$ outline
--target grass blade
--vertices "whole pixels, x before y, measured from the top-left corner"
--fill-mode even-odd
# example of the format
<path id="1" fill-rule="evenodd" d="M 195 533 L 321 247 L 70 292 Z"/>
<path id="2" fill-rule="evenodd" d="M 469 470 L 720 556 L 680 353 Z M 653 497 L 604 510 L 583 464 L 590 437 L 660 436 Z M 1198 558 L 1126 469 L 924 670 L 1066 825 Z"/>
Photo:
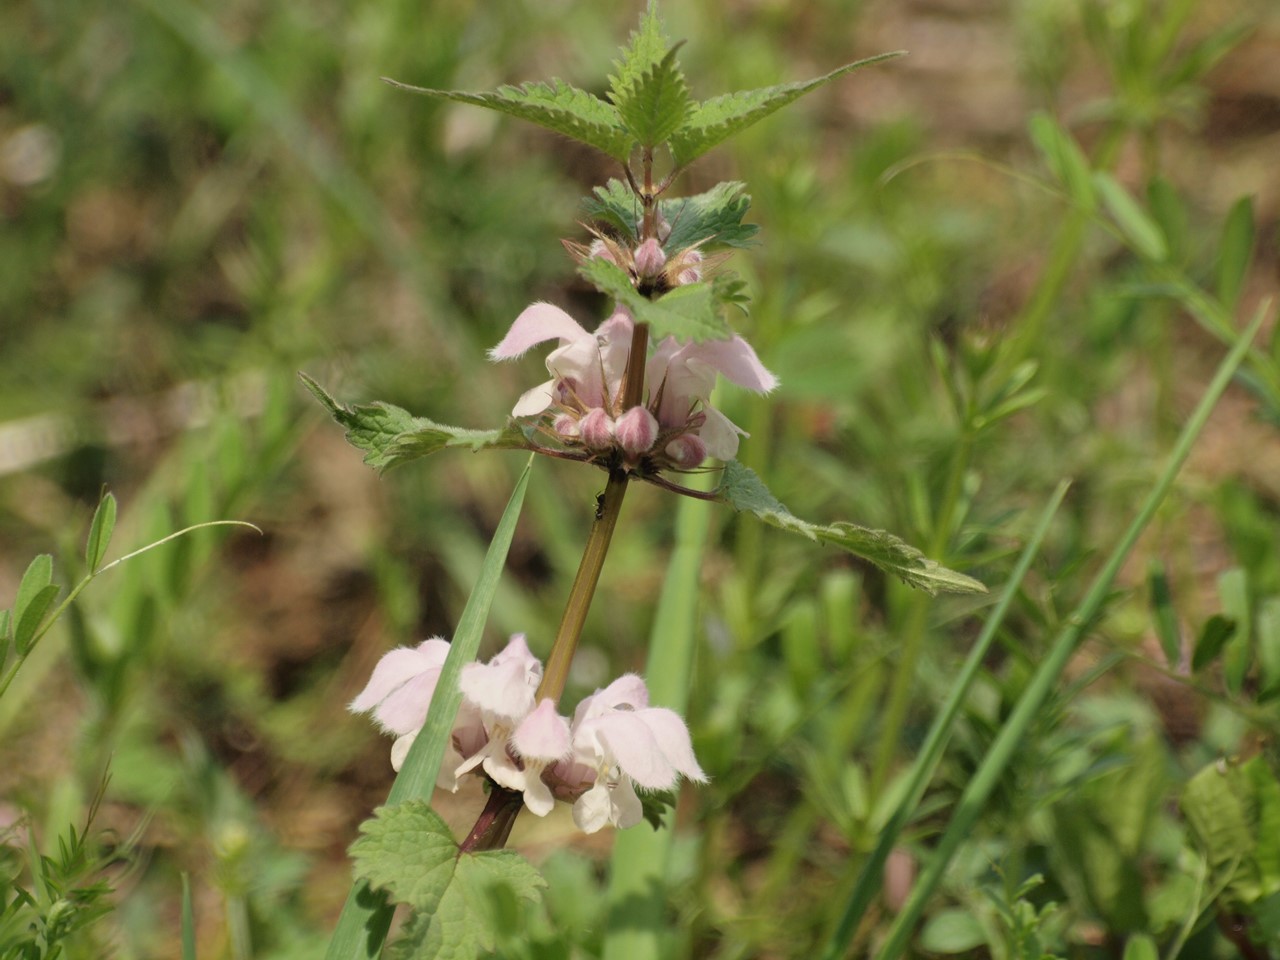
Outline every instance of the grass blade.
<path id="1" fill-rule="evenodd" d="M 409 799 L 430 800 L 455 715 L 462 699 L 458 679 L 462 666 L 475 659 L 491 603 L 496 592 L 523 503 L 532 464 L 532 456 L 522 472 L 491 541 L 479 577 L 460 618 L 421 733 L 417 737 L 388 795 L 388 806 Z M 380 955 L 393 910 L 384 893 L 372 890 L 365 881 L 358 881 L 350 892 L 326 954 L 327 960 L 372 960 Z"/>
<path id="2" fill-rule="evenodd" d="M 196 939 L 194 915 L 189 875 L 185 871 L 182 875 L 181 935 L 182 951 L 182 960 L 196 960 Z"/>
<path id="3" fill-rule="evenodd" d="M 881 833 L 876 847 L 863 865 L 850 898 L 823 955 L 823 960 L 835 960 L 847 951 L 866 911 L 879 889 L 885 861 L 922 797 L 939 763 L 954 722 L 981 667 L 987 653 L 1060 506 L 1070 484 L 1064 480 L 1058 485 L 1017 562 L 996 606 L 989 616 L 958 677 L 946 704 L 936 717 L 913 766 L 903 800 Z"/>
<path id="4" fill-rule="evenodd" d="M 927 901 L 932 894 L 958 846 L 969 833 L 1017 747 L 1090 625 L 1098 616 L 1125 559 L 1163 501 L 1213 409 L 1246 354 L 1267 312 L 1264 308 L 1259 311 L 1218 368 L 1213 379 L 1179 437 L 1169 461 L 1143 505 L 1091 585 L 1090 590 L 1068 619 L 1068 625 L 1059 633 L 1047 658 L 1043 661 L 961 797 L 930 862 L 919 877 L 904 908 L 895 919 L 877 956 L 878 960 L 893 960 L 901 955 Z"/>

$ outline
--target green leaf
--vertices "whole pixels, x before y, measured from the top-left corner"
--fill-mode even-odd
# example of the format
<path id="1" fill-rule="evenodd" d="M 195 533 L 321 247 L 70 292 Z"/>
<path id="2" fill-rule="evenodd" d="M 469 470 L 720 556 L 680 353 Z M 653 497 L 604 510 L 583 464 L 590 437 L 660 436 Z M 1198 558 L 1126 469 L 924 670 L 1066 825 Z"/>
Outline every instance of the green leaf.
<path id="1" fill-rule="evenodd" d="M 1159 960 L 1159 956 L 1156 943 L 1148 934 L 1135 934 L 1127 940 L 1122 960 Z"/>
<path id="2" fill-rule="evenodd" d="M 670 254 L 698 243 L 705 253 L 724 247 L 739 248 L 749 246 L 759 226 L 740 222 L 750 206 L 750 197 L 743 192 L 745 185 L 740 182 L 724 182 L 703 193 L 694 196 L 664 199 L 659 202 L 659 211 L 672 229 L 663 249 Z M 624 239 L 634 244 L 638 239 L 641 208 L 630 187 L 618 179 L 610 179 L 606 185 L 594 188 L 594 196 L 583 199 L 583 209 L 588 217 L 608 223 L 620 232 Z"/>
<path id="3" fill-rule="evenodd" d="M 1235 621 L 1236 629 L 1224 648 L 1223 661 L 1223 671 L 1226 688 L 1233 695 L 1240 695 L 1251 657 L 1252 620 L 1247 574 L 1242 568 L 1232 568 L 1219 575 L 1217 584 L 1224 615 Z"/>
<path id="4" fill-rule="evenodd" d="M 1255 834 L 1257 845 L 1253 855 L 1263 895 L 1280 892 L 1280 785 L 1274 772 L 1261 756 L 1256 756 L 1246 763 L 1243 768 L 1251 783 L 1254 801 L 1256 827 Z"/>
<path id="5" fill-rule="evenodd" d="M 1265 695 L 1280 689 L 1280 597 L 1270 597 L 1261 603 L 1258 613 L 1256 627 L 1257 662 L 1259 667 L 1261 684 L 1261 693 Z"/>
<path id="6" fill-rule="evenodd" d="M 447 91 L 418 87 L 385 78 L 386 82 L 400 89 L 433 98 L 478 106 L 529 121 L 589 145 L 624 163 L 629 157 L 633 140 L 623 125 L 615 107 L 585 91 L 558 80 L 526 83 L 520 86 L 503 86 L 492 92 Z"/>
<path id="7" fill-rule="evenodd" d="M 610 97 L 616 104 L 620 97 L 625 97 L 625 91 L 638 85 L 645 74 L 662 61 L 668 53 L 671 44 L 665 33 L 662 22 L 658 14 L 656 4 L 650 3 L 641 17 L 638 29 L 632 33 L 627 47 L 623 49 L 621 59 L 613 62 L 617 73 L 610 77 Z"/>
<path id="8" fill-rule="evenodd" d="M 537 903 L 545 882 L 528 862 L 511 850 L 460 853 L 445 822 L 424 801 L 416 800 L 377 809 L 373 818 L 361 825 L 361 836 L 351 847 L 357 873 L 374 887 L 388 890 L 395 900 L 411 905 L 417 913 L 408 933 L 413 955 L 444 960 L 470 960 L 495 947 L 493 897 L 496 888 L 505 886 L 518 898 Z"/>
<path id="9" fill-rule="evenodd" d="M 845 65 L 823 76 L 810 80 L 727 94 L 698 104 L 692 110 L 687 121 L 670 137 L 670 146 L 677 168 L 683 167 L 729 137 L 754 124 L 806 94 L 856 69 L 900 56 L 903 52 L 897 51 L 879 55 Z"/>
<path id="10" fill-rule="evenodd" d="M 1030 136 L 1039 150 L 1046 165 L 1062 185 L 1074 203 L 1085 210 L 1093 210 L 1096 205 L 1089 160 L 1076 143 L 1075 139 L 1051 117 L 1043 113 L 1035 113 L 1030 120 L 1028 126 Z"/>
<path id="11" fill-rule="evenodd" d="M 613 91 L 611 95 L 621 120 L 632 137 L 643 147 L 650 149 L 666 141 L 673 132 L 685 123 L 692 108 L 692 103 L 687 86 L 676 59 L 678 44 L 633 82 Z"/>
<path id="12" fill-rule="evenodd" d="M 584 198 L 582 202 L 583 212 L 588 218 L 606 222 L 617 230 L 623 238 L 634 245 L 638 239 L 638 225 L 641 215 L 639 200 L 629 186 L 616 178 L 610 178 L 605 185 L 593 187 L 593 196 Z"/>
<path id="13" fill-rule="evenodd" d="M 1161 564 L 1153 560 L 1149 574 L 1152 606 L 1156 629 L 1166 661 L 1171 666 L 1176 667 L 1181 659 L 1181 640 L 1176 611 L 1173 606 L 1168 580 Z"/>
<path id="14" fill-rule="evenodd" d="M 11 639 L 11 635 L 10 631 L 11 625 L 11 615 L 9 610 L 0 610 L 0 642 L 6 642 Z M 3 655 L 0 655 L 0 664 L 2 664 L 4 659 Z"/>
<path id="15" fill-rule="evenodd" d="M 383 471 L 448 447 L 463 447 L 475 451 L 490 449 L 528 449 L 528 439 L 518 425 L 511 423 L 499 430 L 480 431 L 443 425 L 425 418 L 414 417 L 402 408 L 381 402 L 351 407 L 338 403 L 315 380 L 300 372 L 301 381 L 347 432 L 346 437 L 352 445 L 366 452 L 364 462 Z"/>
<path id="16" fill-rule="evenodd" d="M 579 268 L 579 273 L 631 312 L 635 321 L 650 324 L 652 341 L 656 342 L 666 336 L 673 336 L 680 340 L 697 342 L 731 338 L 732 330 L 717 311 L 711 283 L 704 282 L 682 285 L 651 301 L 633 287 L 627 272 L 597 256 L 586 260 Z"/>
<path id="17" fill-rule="evenodd" d="M 1159 262 L 1168 258 L 1168 246 L 1160 229 L 1153 219 L 1140 207 L 1127 190 L 1106 171 L 1094 171 L 1093 182 L 1112 217 L 1133 249 L 1146 259 Z"/>
<path id="18" fill-rule="evenodd" d="M 1222 760 L 1204 768 L 1189 781 L 1184 789 L 1180 805 L 1189 825 L 1206 855 L 1210 866 L 1215 872 L 1226 869 L 1233 870 L 1253 851 L 1254 843 L 1249 820 L 1244 787 L 1238 768 Z"/>
<path id="19" fill-rule="evenodd" d="M 1151 180 L 1147 190 L 1148 205 L 1161 231 L 1167 240 L 1171 256 L 1177 261 L 1185 261 L 1189 251 L 1190 230 L 1187 210 L 1176 190 L 1166 178 L 1158 175 Z"/>
<path id="20" fill-rule="evenodd" d="M 61 588 L 56 585 L 50 583 L 32 595 L 21 615 L 17 619 L 14 630 L 14 646 L 19 655 L 25 656 L 30 650 L 36 638 L 38 630 L 45 615 Z"/>
<path id="21" fill-rule="evenodd" d="M 1192 672 L 1199 672 L 1215 660 L 1228 640 L 1233 636 L 1236 630 L 1236 622 L 1229 617 L 1215 614 L 1204 624 L 1194 650 L 1192 662 Z"/>
<path id="22" fill-rule="evenodd" d="M 750 207 L 750 196 L 744 192 L 745 184 L 735 181 L 721 182 L 709 190 L 694 196 L 664 200 L 658 205 L 662 215 L 671 226 L 671 232 L 664 246 L 668 252 L 675 252 L 700 242 L 704 252 L 724 247 L 742 248 L 750 245 L 759 228 L 754 224 L 745 224 L 741 221 Z"/>
<path id="23" fill-rule="evenodd" d="M 58 591 L 58 587 L 51 587 L 52 571 L 52 555 L 42 553 L 32 560 L 20 581 L 12 611 L 15 650 L 21 655 L 26 655 L 30 643 L 50 603 Z"/>
<path id="24" fill-rule="evenodd" d="M 720 485 L 715 492 L 718 499 L 740 511 L 748 511 L 770 525 L 805 536 L 813 540 L 838 546 L 870 562 L 907 583 L 935 595 L 940 592 L 969 593 L 986 593 L 986 587 L 975 579 L 943 567 L 894 535 L 844 522 L 823 525 L 813 524 L 795 517 L 766 487 L 754 472 L 736 461 L 729 461 L 725 465 Z"/>
<path id="25" fill-rule="evenodd" d="M 981 925 L 971 911 L 959 908 L 943 909 L 929 919 L 920 935 L 919 945 L 925 952 L 947 954 L 965 953 L 975 949 L 986 943 L 986 937 Z"/>
<path id="26" fill-rule="evenodd" d="M 96 572 L 101 564 L 109 545 L 116 521 L 117 513 L 117 503 L 113 494 L 107 493 L 102 499 L 95 512 L 91 524 L 85 550 L 86 562 L 90 573 Z"/>
<path id="27" fill-rule="evenodd" d="M 1215 291 L 1220 301 L 1228 312 L 1233 312 L 1238 304 L 1243 285 L 1252 257 L 1255 233 L 1255 222 L 1252 197 L 1240 197 L 1232 207 L 1225 221 L 1215 263 Z"/>

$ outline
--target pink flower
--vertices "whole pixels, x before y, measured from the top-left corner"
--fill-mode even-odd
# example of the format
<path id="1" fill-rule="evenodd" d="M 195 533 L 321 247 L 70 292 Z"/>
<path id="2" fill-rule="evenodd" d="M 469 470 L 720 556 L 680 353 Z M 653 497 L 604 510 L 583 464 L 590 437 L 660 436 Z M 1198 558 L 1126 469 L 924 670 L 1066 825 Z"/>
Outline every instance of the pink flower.
<path id="1" fill-rule="evenodd" d="M 575 712 L 572 725 L 574 762 L 595 771 L 594 784 L 579 797 L 574 806 L 575 823 L 586 832 L 594 833 L 610 821 L 621 829 L 638 823 L 644 814 L 633 785 L 655 790 L 673 789 L 681 776 L 700 783 L 707 779 L 694 757 L 688 731 L 681 717 L 670 709 L 648 706 L 648 693 L 642 677 L 629 673 L 582 701 Z"/>
<path id="2" fill-rule="evenodd" d="M 547 356 L 546 365 L 553 378 L 526 392 L 517 403 L 511 414 L 516 417 L 538 415 L 557 403 L 575 408 L 580 412 L 610 406 L 619 389 L 630 350 L 632 321 L 625 311 L 619 311 L 602 323 L 594 334 L 587 332 L 563 310 L 550 304 L 535 303 L 523 311 L 500 343 L 490 350 L 489 355 L 494 361 L 520 357 L 533 346 L 557 338 L 561 345 Z"/>
<path id="3" fill-rule="evenodd" d="M 742 431 L 709 403 L 718 372 L 736 384 L 764 394 L 777 387 L 777 378 L 765 368 L 750 345 L 740 337 L 682 345 L 670 336 L 658 344 L 646 362 L 645 395 L 641 408 L 622 409 L 621 388 L 631 344 L 633 320 L 625 310 L 618 310 L 591 335 L 561 309 L 541 302 L 524 310 L 501 342 L 489 352 L 492 360 L 515 359 L 536 344 L 555 339 L 560 344 L 545 361 L 552 379 L 524 393 L 511 413 L 515 417 L 545 417 L 548 428 L 565 446 L 583 448 L 590 458 L 617 458 L 633 465 L 643 461 L 651 469 L 696 467 L 707 455 L 727 460 L 735 456 Z"/>
<path id="4" fill-rule="evenodd" d="M 505 648 L 487 662 L 464 665 L 459 683 L 463 697 L 437 781 L 438 788 L 456 790 L 460 776 L 482 772 L 502 786 L 522 793 L 525 805 L 539 817 L 550 813 L 558 799 L 573 803 L 574 820 L 585 832 L 595 832 L 608 823 L 625 828 L 643 820 L 643 808 L 634 788 L 661 790 L 673 788 L 682 776 L 703 783 L 706 779 L 694 756 L 684 721 L 670 709 L 648 707 L 648 693 L 642 678 L 629 673 L 579 703 L 571 725 L 549 698 L 534 702 L 543 666 L 530 652 L 523 635 L 514 635 Z M 397 648 L 381 658 L 368 684 L 349 707 L 355 712 L 371 712 L 383 728 L 398 736 L 392 747 L 392 766 L 399 770 L 425 720 L 450 644 L 435 637 L 414 648 Z"/>
<path id="5" fill-rule="evenodd" d="M 768 393 L 778 385 L 777 378 L 763 366 L 755 352 L 743 338 L 736 335 L 728 340 L 715 340 L 681 345 L 673 337 L 666 337 L 657 347 L 646 366 L 646 378 L 651 406 L 662 430 L 684 432 L 698 437 L 705 444 L 706 454 L 726 461 L 737 455 L 738 437 L 747 435 L 710 404 L 710 395 L 715 386 L 717 371 L 732 382 L 758 393 Z"/>

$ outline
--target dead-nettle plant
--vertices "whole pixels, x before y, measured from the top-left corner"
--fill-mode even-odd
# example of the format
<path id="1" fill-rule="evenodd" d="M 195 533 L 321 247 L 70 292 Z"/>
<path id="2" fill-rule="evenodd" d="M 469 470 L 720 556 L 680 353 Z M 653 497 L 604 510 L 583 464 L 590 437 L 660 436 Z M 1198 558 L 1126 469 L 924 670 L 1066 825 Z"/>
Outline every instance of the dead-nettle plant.
<path id="1" fill-rule="evenodd" d="M 585 832 L 658 820 L 680 779 L 704 781 L 682 717 L 650 702 L 644 679 L 628 673 L 577 704 L 570 720 L 561 713 L 561 697 L 629 482 L 641 480 L 671 492 L 725 504 L 780 528 L 843 548 L 927 592 L 982 592 L 981 583 L 940 566 L 894 535 L 844 522 L 817 525 L 794 516 L 735 455 L 745 432 L 710 403 L 717 375 L 759 394 L 771 394 L 779 382 L 726 319 L 730 307 L 745 309 L 744 284 L 724 268 L 731 251 L 752 243 L 757 227 L 742 221 L 750 203 L 742 183 L 724 183 L 693 197 L 670 196 L 678 175 L 707 150 L 807 93 L 855 69 L 896 56 L 891 53 L 847 65 L 818 78 L 695 101 L 652 6 L 615 65 L 607 101 L 557 80 L 476 93 L 397 86 L 432 98 L 472 104 L 529 120 L 601 150 L 621 166 L 622 177 L 597 188 L 584 204 L 589 238 L 564 243 L 583 277 L 614 303 L 613 312 L 591 332 L 557 306 L 536 302 L 521 313 L 489 358 L 505 362 L 549 342 L 548 379 L 518 397 L 507 426 L 486 431 L 442 425 L 386 403 L 344 406 L 306 375 L 302 379 L 375 468 L 385 470 L 445 448 L 524 450 L 601 469 L 608 477 L 545 669 L 519 635 L 487 663 L 474 662 L 479 635 L 529 474 L 523 474 L 452 643 L 437 638 L 387 653 L 352 706 L 395 737 L 390 759 L 399 775 L 388 802 L 365 826 L 353 849 L 359 878 L 330 949 L 330 957 L 377 955 L 388 920 L 388 896 L 416 910 L 407 932 L 409 950 L 431 956 L 448 941 L 449 957 L 471 956 L 490 946 L 483 887 L 506 881 L 518 896 L 536 899 L 541 880 L 527 863 L 502 848 L 521 809 L 543 817 L 560 801 L 572 804 L 574 821 Z M 428 804 L 433 787 L 453 789 L 469 773 L 488 780 L 489 800 L 460 846 Z M 718 483 L 710 492 L 681 483 L 681 475 L 704 470 L 708 457 L 723 462 Z"/>

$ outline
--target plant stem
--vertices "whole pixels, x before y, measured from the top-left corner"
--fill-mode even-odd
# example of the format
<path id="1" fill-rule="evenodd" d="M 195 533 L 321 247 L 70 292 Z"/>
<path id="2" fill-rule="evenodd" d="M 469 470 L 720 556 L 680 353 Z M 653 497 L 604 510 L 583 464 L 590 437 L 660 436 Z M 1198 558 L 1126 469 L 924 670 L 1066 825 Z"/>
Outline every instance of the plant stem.
<path id="1" fill-rule="evenodd" d="M 459 854 L 499 849 L 505 845 L 523 803 L 523 795 L 519 792 L 510 790 L 493 783 L 488 800 L 475 825 L 461 844 Z"/>
<path id="2" fill-rule="evenodd" d="M 558 701 L 564 689 L 570 664 L 576 649 L 620 512 L 628 481 L 625 469 L 615 469 L 610 472 L 608 481 L 588 537 L 587 543 L 575 577 L 537 695 L 538 699 Z"/>
<path id="3" fill-rule="evenodd" d="M 627 468 L 620 461 L 610 469 L 608 482 L 599 503 L 596 514 L 537 693 L 537 698 L 558 701 L 566 684 L 569 668 L 578 644 L 619 516 L 629 479 Z M 622 409 L 626 410 L 640 403 L 643 395 L 648 336 L 648 324 L 637 323 L 633 330 L 632 343 L 622 387 Z"/>

